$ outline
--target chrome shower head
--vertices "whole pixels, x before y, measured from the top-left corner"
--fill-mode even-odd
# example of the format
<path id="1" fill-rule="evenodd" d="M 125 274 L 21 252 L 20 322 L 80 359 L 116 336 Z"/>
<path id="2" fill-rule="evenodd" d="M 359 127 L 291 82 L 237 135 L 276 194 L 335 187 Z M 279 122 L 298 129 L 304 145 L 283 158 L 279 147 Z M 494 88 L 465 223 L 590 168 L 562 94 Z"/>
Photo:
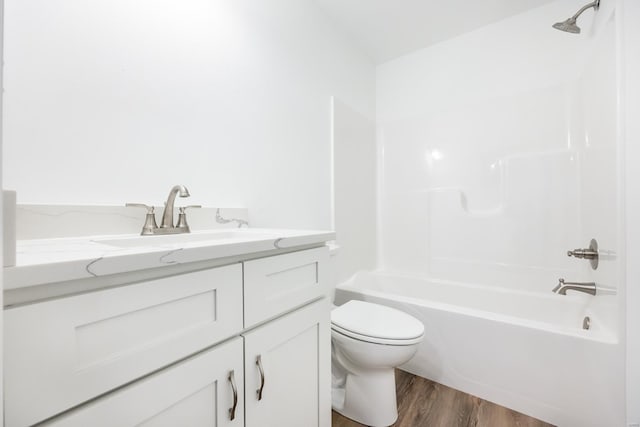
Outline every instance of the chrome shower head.
<path id="1" fill-rule="evenodd" d="M 553 24 L 553 28 L 563 31 L 571 33 L 578 34 L 582 31 L 581 30 L 576 24 L 576 19 L 572 18 L 567 19 L 567 20 Z"/>
<path id="2" fill-rule="evenodd" d="M 553 24 L 553 28 L 566 32 L 575 34 L 579 34 L 581 30 L 576 23 L 577 18 L 585 11 L 590 8 L 594 8 L 594 10 L 599 10 L 600 0 L 594 0 L 593 2 L 588 4 L 584 6 L 574 15 L 570 18 L 564 21 Z"/>

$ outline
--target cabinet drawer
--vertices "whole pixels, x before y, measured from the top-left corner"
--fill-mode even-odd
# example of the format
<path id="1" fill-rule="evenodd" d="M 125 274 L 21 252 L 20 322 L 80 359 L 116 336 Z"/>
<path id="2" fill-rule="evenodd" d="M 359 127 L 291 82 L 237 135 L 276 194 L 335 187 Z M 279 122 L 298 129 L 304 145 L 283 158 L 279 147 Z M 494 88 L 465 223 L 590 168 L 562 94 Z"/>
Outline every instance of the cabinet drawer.
<path id="1" fill-rule="evenodd" d="M 240 264 L 170 277 L 5 310 L 5 365 L 12 368 L 5 371 L 5 422 L 7 427 L 20 427 L 30 425 L 131 381 L 238 333 L 242 328 L 242 272 Z"/>
<path id="2" fill-rule="evenodd" d="M 329 250 L 325 247 L 302 251 L 244 262 L 244 321 L 245 327 L 249 327 L 309 302 L 322 296 L 326 295 L 328 285 L 325 275 L 326 262 Z"/>
<path id="3" fill-rule="evenodd" d="M 171 427 L 178 426 L 201 427 L 244 427 L 243 382 L 243 349 L 242 338 L 236 338 L 231 341 L 162 371 L 52 420 L 42 427 L 135 427 Z M 236 402 L 233 421 L 230 416 L 230 409 L 234 408 L 234 385 L 236 389 Z M 230 380 L 230 372 L 233 372 L 233 387 Z"/>

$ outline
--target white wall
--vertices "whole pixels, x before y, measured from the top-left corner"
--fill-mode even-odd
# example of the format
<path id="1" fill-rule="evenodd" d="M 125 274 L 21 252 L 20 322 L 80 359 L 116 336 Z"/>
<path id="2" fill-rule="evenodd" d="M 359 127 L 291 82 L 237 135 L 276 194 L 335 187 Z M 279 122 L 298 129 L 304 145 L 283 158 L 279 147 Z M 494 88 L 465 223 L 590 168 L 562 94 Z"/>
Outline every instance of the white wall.
<path id="1" fill-rule="evenodd" d="M 372 270 L 376 268 L 377 223 L 377 169 L 375 135 L 375 122 L 353 110 L 336 98 L 333 105 L 334 187 L 336 240 L 340 248 L 336 261 L 336 279 L 338 284 L 347 280 L 356 272 L 362 270 Z"/>
<path id="2" fill-rule="evenodd" d="M 578 0 L 561 0 L 419 51 L 377 67 L 377 127 L 382 156 L 381 221 L 382 269 L 436 278 L 548 292 L 561 276 L 573 281 L 592 279 L 587 263 L 567 258 L 566 250 L 585 246 L 595 236 L 604 250 L 618 251 L 616 210 L 607 207 L 616 205 L 616 108 L 615 27 L 612 19 L 613 3 L 604 4 L 595 15 L 592 10 L 584 13 L 579 22 L 583 32 L 579 37 L 552 29 L 550 25 L 571 15 L 584 3 Z M 617 286 L 617 270 L 603 262 L 596 280 L 607 286 Z M 598 216 L 582 215 L 595 206 Z"/>
<path id="3" fill-rule="evenodd" d="M 181 182 L 191 190 L 191 202 L 214 206 L 240 206 L 249 208 L 252 226 L 326 228 L 330 227 L 331 95 L 336 95 L 352 109 L 371 119 L 374 114 L 375 68 L 309 0 L 271 0 L 265 3 L 246 0 L 142 0 L 133 2 L 126 0 L 10 0 L 6 1 L 4 172 L 5 186 L 17 190 L 20 203 L 120 204 L 126 202 L 162 202 L 171 186 Z"/>
<path id="4" fill-rule="evenodd" d="M 627 400 L 627 423 L 640 425 L 640 221 L 640 146 L 640 68 L 640 25 L 640 3 L 636 0 L 623 0 L 619 2 L 623 13 L 622 27 L 623 81 L 622 105 L 625 112 L 623 116 L 623 133 L 625 137 L 624 163 L 625 167 L 626 266 L 626 294 L 624 294 L 626 305 L 627 367 Z"/>

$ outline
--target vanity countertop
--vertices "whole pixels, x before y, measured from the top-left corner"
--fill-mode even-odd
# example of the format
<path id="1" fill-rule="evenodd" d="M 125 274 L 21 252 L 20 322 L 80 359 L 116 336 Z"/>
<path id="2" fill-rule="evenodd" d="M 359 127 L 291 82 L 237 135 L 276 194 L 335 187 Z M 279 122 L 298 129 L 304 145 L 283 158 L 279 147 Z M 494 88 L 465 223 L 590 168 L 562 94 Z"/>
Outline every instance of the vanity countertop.
<path id="1" fill-rule="evenodd" d="M 51 283 L 96 277 L 179 264 L 279 250 L 284 251 L 293 248 L 320 244 L 335 239 L 335 233 L 330 231 L 243 228 L 191 232 L 187 234 L 156 236 L 121 235 L 23 240 L 17 242 L 16 266 L 4 268 L 4 289 L 7 290 Z"/>

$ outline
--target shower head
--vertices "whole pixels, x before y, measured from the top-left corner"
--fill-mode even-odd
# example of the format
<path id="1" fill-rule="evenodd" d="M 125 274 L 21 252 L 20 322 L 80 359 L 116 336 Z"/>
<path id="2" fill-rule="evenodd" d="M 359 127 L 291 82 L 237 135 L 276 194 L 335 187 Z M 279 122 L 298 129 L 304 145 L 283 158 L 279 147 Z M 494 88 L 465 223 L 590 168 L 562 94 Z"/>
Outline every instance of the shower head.
<path id="1" fill-rule="evenodd" d="M 594 0 L 593 2 L 588 4 L 584 6 L 574 15 L 570 18 L 564 21 L 553 24 L 553 28 L 566 32 L 575 34 L 579 34 L 581 30 L 576 23 L 577 18 L 585 11 L 590 8 L 594 8 L 594 10 L 599 10 L 600 0 Z"/>
<path id="2" fill-rule="evenodd" d="M 576 34 L 579 34 L 581 30 L 576 24 L 576 19 L 572 18 L 567 19 L 567 20 L 553 24 L 553 28 L 563 31 Z"/>

